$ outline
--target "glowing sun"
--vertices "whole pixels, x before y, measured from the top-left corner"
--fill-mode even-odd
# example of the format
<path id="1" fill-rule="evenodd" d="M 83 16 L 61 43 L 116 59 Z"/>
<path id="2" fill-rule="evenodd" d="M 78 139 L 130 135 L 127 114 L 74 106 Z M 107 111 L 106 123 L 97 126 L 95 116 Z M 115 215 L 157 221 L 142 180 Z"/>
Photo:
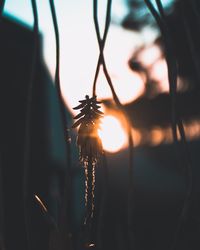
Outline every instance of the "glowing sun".
<path id="1" fill-rule="evenodd" d="M 126 143 L 127 140 L 125 131 L 120 122 L 117 118 L 111 115 L 106 115 L 102 120 L 101 128 L 99 131 L 99 135 L 102 141 L 103 147 L 104 150 L 110 152 L 114 153 L 125 147 Z"/>

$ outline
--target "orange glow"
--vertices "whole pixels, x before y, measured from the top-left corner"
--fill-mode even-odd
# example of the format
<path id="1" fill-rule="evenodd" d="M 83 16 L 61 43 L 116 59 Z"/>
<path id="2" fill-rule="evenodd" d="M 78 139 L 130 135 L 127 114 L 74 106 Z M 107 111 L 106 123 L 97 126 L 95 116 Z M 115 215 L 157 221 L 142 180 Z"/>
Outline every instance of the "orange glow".
<path id="1" fill-rule="evenodd" d="M 151 142 L 154 146 L 159 145 L 164 141 L 164 135 L 165 135 L 163 131 L 159 128 L 156 128 L 152 130 L 151 133 Z"/>
<path id="2" fill-rule="evenodd" d="M 120 150 L 125 147 L 127 142 L 127 138 L 126 133 L 119 120 L 115 117 L 111 115 L 107 115 L 102 119 L 101 130 L 99 130 L 99 135 L 102 141 L 103 147 L 104 150 L 109 152 L 114 153 Z"/>
<path id="3" fill-rule="evenodd" d="M 134 144 L 134 146 L 137 146 L 141 144 L 142 136 L 140 132 L 138 131 L 140 130 L 136 130 L 135 128 L 133 129 L 132 129 L 131 133 L 132 131 L 132 136 Z"/>

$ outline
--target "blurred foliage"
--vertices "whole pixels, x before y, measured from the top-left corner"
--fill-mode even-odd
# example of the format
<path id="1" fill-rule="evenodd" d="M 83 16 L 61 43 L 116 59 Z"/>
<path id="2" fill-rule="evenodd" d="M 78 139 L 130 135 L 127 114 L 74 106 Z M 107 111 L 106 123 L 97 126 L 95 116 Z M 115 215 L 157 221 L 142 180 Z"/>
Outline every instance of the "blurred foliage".
<path id="1" fill-rule="evenodd" d="M 126 0 L 127 4 L 129 8 L 129 12 L 127 16 L 124 19 L 122 23 L 122 26 L 128 29 L 131 29 L 136 31 L 140 31 L 144 26 L 149 25 L 156 27 L 155 21 L 154 20 L 151 14 L 147 8 L 144 1 L 142 0 Z M 170 0 L 166 1 L 163 1 L 163 3 L 166 13 L 171 13 L 174 7 L 176 1 L 174 0 Z M 153 3 L 156 1 L 152 1 Z"/>

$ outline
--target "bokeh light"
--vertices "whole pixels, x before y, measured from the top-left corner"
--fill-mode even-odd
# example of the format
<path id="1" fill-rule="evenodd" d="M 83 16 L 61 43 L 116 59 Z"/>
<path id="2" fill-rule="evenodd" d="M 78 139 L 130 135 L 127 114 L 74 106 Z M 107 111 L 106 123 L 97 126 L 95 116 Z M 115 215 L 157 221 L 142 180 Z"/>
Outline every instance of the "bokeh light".
<path id="1" fill-rule="evenodd" d="M 111 115 L 107 115 L 102 119 L 101 130 L 99 130 L 99 135 L 102 141 L 103 147 L 104 150 L 112 153 L 116 152 L 125 147 L 127 141 L 127 137 L 125 131 L 125 130 L 120 122 L 115 116 Z"/>

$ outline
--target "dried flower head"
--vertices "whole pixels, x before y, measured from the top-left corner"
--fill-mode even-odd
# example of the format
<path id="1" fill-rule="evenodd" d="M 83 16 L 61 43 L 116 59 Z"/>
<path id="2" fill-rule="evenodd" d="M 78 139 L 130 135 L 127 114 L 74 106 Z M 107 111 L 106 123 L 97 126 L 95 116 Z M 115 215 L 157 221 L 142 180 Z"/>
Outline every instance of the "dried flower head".
<path id="1" fill-rule="evenodd" d="M 103 116 L 103 111 L 102 113 L 99 109 L 100 107 L 101 106 L 97 105 L 101 103 L 96 100 L 96 96 L 90 98 L 87 94 L 85 98 L 85 100 L 81 100 L 78 102 L 82 103 L 73 109 L 77 110 L 80 109 L 80 113 L 76 116 L 75 115 L 74 119 L 79 119 L 73 124 L 72 128 L 78 127 L 80 125 L 78 131 L 77 144 L 79 147 L 80 159 L 82 162 L 86 162 L 90 161 L 94 163 L 96 162 L 98 158 L 102 151 L 102 143 L 100 137 L 99 139 L 98 131 L 100 124 L 100 120 Z"/>

